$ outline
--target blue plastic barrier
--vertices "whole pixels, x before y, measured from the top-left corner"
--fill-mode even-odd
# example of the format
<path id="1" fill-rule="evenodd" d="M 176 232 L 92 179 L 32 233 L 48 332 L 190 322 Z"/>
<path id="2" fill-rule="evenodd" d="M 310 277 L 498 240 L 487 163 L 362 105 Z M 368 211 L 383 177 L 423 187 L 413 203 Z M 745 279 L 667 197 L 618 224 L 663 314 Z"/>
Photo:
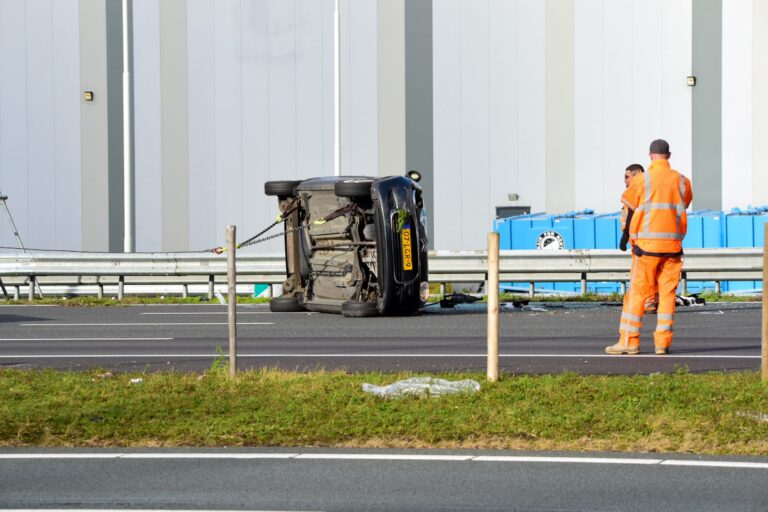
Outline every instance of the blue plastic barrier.
<path id="1" fill-rule="evenodd" d="M 611 249 L 618 248 L 621 235 L 621 225 L 620 212 L 595 214 L 591 209 L 556 215 L 541 212 L 502 219 L 494 221 L 494 229 L 500 233 L 500 246 L 502 250 Z M 764 226 L 768 220 L 768 205 L 744 210 L 735 208 L 730 212 L 704 210 L 688 212 L 688 231 L 682 248 L 764 247 Z M 762 283 L 758 281 L 741 282 L 730 281 L 721 283 L 721 291 L 726 292 L 762 289 Z M 536 289 L 569 292 L 580 292 L 580 282 L 562 283 L 535 283 Z M 620 284 L 611 282 L 589 282 L 588 291 L 598 293 L 611 293 L 620 291 Z M 715 282 L 688 282 L 688 292 L 694 293 L 707 289 L 714 290 Z M 502 283 L 502 288 L 527 291 L 529 284 L 521 282 Z"/>

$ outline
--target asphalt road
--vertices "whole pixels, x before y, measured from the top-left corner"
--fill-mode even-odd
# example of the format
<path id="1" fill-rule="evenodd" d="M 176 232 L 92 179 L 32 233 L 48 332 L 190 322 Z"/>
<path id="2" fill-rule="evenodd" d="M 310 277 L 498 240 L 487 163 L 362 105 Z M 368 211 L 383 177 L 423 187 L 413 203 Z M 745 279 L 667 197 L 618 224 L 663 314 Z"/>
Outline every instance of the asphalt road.
<path id="1" fill-rule="evenodd" d="M 637 356 L 607 356 L 604 347 L 618 340 L 619 305 L 532 304 L 522 309 L 504 309 L 501 315 L 500 370 L 507 373 L 549 373 L 569 371 L 585 374 L 620 374 L 669 372 L 683 366 L 694 372 L 713 370 L 755 370 L 760 368 L 760 304 L 745 303 L 682 307 L 677 312 L 673 347 L 669 356 L 653 356 L 652 334 L 656 318 L 649 315 L 643 329 L 643 352 Z M 266 305 L 242 305 L 238 307 L 238 363 L 240 368 L 269 367 L 304 370 L 320 368 L 354 371 L 486 371 L 486 317 L 483 305 L 468 305 L 447 311 L 434 306 L 415 316 L 387 318 L 349 319 L 337 315 L 317 313 L 270 313 Z M 81 307 L 33 306 L 0 306 L 0 367 L 78 369 L 98 367 L 115 371 L 158 370 L 198 371 L 210 367 L 215 358 L 228 350 L 226 307 L 212 304 L 184 306 Z"/>
<path id="2" fill-rule="evenodd" d="M 527 453 L 499 451 L 454 452 L 430 450 L 417 451 L 300 449 L 288 450 L 256 450 L 240 449 L 196 451 L 80 451 L 0 450 L 0 507 L 19 509 L 57 508 L 114 509 L 177 509 L 335 511 L 435 511 L 458 510 L 487 511 L 698 511 L 762 512 L 768 509 L 768 459 L 652 455 Z"/>

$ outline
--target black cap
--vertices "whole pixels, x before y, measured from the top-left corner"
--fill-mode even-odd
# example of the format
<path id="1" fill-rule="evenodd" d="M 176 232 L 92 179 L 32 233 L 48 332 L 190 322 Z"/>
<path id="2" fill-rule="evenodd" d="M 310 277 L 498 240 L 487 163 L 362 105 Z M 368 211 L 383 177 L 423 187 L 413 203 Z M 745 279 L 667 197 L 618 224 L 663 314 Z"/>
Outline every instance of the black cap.
<path id="1" fill-rule="evenodd" d="M 670 153 L 669 146 L 668 142 L 662 139 L 655 139 L 650 145 L 650 154 L 659 154 L 661 155 Z"/>

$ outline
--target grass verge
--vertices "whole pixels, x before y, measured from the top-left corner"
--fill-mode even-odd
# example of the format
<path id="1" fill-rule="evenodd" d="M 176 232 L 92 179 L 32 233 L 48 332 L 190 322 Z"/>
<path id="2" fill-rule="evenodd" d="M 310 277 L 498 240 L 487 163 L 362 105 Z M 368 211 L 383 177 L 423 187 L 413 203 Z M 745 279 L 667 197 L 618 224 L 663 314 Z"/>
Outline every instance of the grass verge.
<path id="1" fill-rule="evenodd" d="M 412 374 L 348 374 L 340 372 L 295 373 L 276 370 L 242 372 L 235 383 L 229 380 L 224 366 L 217 365 L 204 374 L 164 373 L 141 374 L 0 370 L 0 446 L 279 446 L 493 448 L 544 450 L 591 450 L 768 455 L 768 389 L 756 373 L 662 374 L 647 376 L 580 376 L 573 374 L 538 376 L 504 376 L 498 383 L 487 383 L 480 374 L 451 374 L 443 377 L 454 380 L 472 378 L 483 384 L 478 394 L 429 398 L 382 399 L 362 392 L 361 383 L 387 384 Z"/>

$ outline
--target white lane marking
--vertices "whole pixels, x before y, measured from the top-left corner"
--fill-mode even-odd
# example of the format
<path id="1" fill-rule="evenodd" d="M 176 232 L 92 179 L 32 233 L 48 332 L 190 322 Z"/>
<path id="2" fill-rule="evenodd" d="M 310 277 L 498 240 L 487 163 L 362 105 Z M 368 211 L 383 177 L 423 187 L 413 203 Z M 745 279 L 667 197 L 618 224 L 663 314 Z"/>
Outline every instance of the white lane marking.
<path id="1" fill-rule="evenodd" d="M 203 325 L 208 326 L 229 325 L 225 322 L 181 322 L 177 323 L 171 322 L 144 323 L 140 322 L 134 323 L 21 323 L 20 326 L 29 327 L 100 327 L 123 326 L 199 326 Z M 274 325 L 274 322 L 238 322 L 237 325 Z"/>
<path id="2" fill-rule="evenodd" d="M 642 465 L 655 465 L 664 462 L 660 459 L 621 458 L 571 457 L 547 457 L 545 462 L 597 464 L 619 464 Z M 483 462 L 542 462 L 541 457 L 511 456 L 477 456 L 472 460 Z"/>
<path id="3" fill-rule="evenodd" d="M 398 454 L 344 454 L 322 453 L 308 453 L 306 454 L 299 454 L 294 458 L 301 459 L 330 460 L 371 460 L 412 461 L 462 461 L 473 460 L 473 456 L 469 455 L 420 455 L 416 454 L 412 455 Z"/>
<path id="4" fill-rule="evenodd" d="M 235 510 L 229 511 L 225 509 L 215 510 L 203 510 L 193 509 L 185 510 L 163 509 L 75 509 L 53 508 L 46 508 L 44 509 L 1 509 L 5 512 L 91 512 L 148 512 L 156 510 L 164 512 L 321 512 L 319 511 L 279 511 L 257 510 Z"/>
<path id="5" fill-rule="evenodd" d="M 301 454 L 295 453 L 234 453 L 230 454 L 208 453 L 172 453 L 168 454 L 156 453 L 128 453 L 123 455 L 119 458 L 134 459 L 227 459 L 286 459 L 298 457 Z"/>
<path id="6" fill-rule="evenodd" d="M 720 461 L 706 461 L 684 460 L 665 460 L 660 463 L 663 465 L 692 467 L 715 467 L 726 468 L 749 469 L 768 469 L 768 464 L 764 463 L 744 462 Z"/>
<path id="7" fill-rule="evenodd" d="M 488 354 L 410 354 L 406 353 L 396 354 L 377 354 L 333 353 L 329 354 L 317 353 L 267 353 L 263 354 L 245 353 L 237 353 L 238 357 L 253 358 L 486 358 Z M 548 354 L 500 354 L 499 357 L 510 358 L 576 358 L 580 359 L 603 358 L 614 358 L 618 360 L 645 358 L 652 358 L 657 360 L 670 359 L 761 359 L 761 355 L 687 355 L 675 356 L 637 355 L 624 357 L 613 355 L 584 355 L 568 354 L 564 355 Z M 182 353 L 180 354 L 73 354 L 39 355 L 31 354 L 9 355 L 0 355 L 0 358 L 98 358 L 159 357 L 163 358 L 182 357 L 219 357 L 228 353 L 218 354 L 188 354 Z"/>
<path id="8" fill-rule="evenodd" d="M 175 338 L 169 337 L 134 337 L 112 338 L 104 338 L 94 337 L 90 338 L 78 337 L 62 337 L 58 338 L 0 338 L 0 342 L 7 341 L 159 341 L 172 340 Z"/>
<path id="9" fill-rule="evenodd" d="M 749 469 L 768 470 L 768 462 L 743 462 L 737 461 L 640 458 L 543 456 L 492 456 L 417 454 L 376 454 L 354 453 L 196 453 L 192 452 L 178 453 L 134 453 L 115 452 L 111 453 L 0 453 L 0 460 L 111 459 L 131 459 L 138 460 L 161 459 L 282 459 L 381 461 L 462 462 L 531 463 L 564 463 L 630 465 L 661 465 L 691 467 Z"/>
<path id="10" fill-rule="evenodd" d="M 141 312 L 140 315 L 204 315 L 209 314 L 222 315 L 226 315 L 229 313 L 226 311 L 204 311 L 202 312 Z M 271 314 L 271 311 L 255 311 L 249 312 L 237 311 L 237 315 L 254 315 Z"/>

